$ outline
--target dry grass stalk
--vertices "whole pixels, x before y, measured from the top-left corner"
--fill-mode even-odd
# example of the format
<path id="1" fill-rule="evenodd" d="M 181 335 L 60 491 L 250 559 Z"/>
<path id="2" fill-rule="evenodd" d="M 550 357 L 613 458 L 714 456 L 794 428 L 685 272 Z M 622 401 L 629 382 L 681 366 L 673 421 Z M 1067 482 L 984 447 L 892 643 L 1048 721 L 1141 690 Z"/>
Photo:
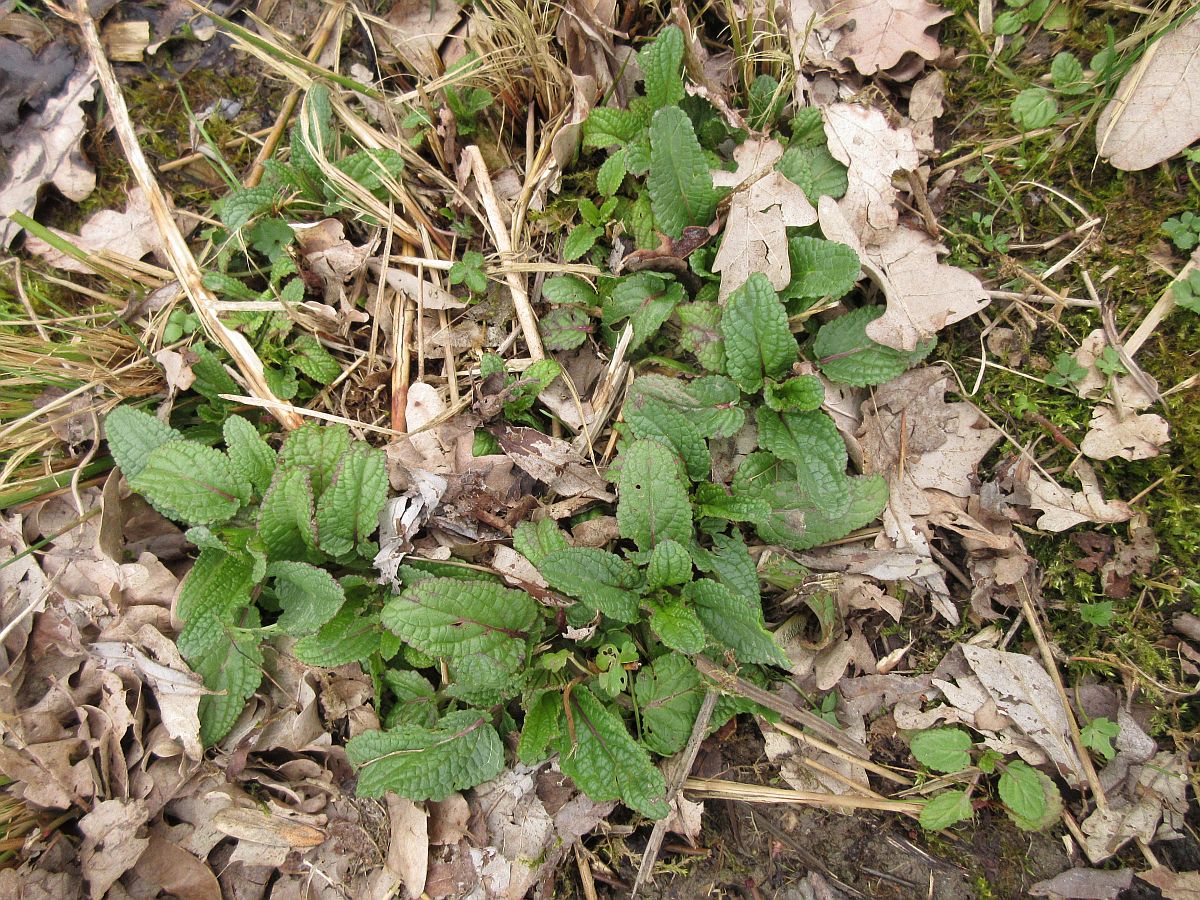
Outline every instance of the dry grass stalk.
<path id="1" fill-rule="evenodd" d="M 724 780 L 689 777 L 684 783 L 684 791 L 698 798 L 738 800 L 751 803 L 787 803 L 829 808 L 860 810 L 872 810 L 912 815 L 919 814 L 925 804 L 884 798 L 865 797 L 767 787 Z"/>
<path id="2" fill-rule="evenodd" d="M 145 193 L 172 268 L 205 329 L 226 351 L 234 361 L 252 394 L 269 404 L 269 409 L 285 429 L 297 428 L 304 420 L 289 407 L 285 410 L 266 382 L 262 362 L 244 336 L 224 325 L 213 307 L 217 299 L 203 284 L 200 270 L 173 218 L 171 206 L 156 179 L 140 147 L 120 86 L 108 61 L 104 56 L 99 35 L 85 0 L 75 0 L 75 20 L 82 33 L 85 47 L 96 69 L 122 149 L 138 184 Z"/>

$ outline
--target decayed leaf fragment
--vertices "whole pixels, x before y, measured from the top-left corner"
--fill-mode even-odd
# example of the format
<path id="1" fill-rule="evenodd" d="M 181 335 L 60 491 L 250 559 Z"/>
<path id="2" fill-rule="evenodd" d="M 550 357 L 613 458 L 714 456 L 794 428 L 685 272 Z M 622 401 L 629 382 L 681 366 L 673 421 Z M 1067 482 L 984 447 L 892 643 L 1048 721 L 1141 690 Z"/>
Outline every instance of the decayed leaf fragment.
<path id="1" fill-rule="evenodd" d="M 924 0 L 845 0 L 834 6 L 839 15 L 832 23 L 842 27 L 853 21 L 853 30 L 847 29 L 835 49 L 838 55 L 851 59 L 860 74 L 870 75 L 898 64 L 906 53 L 912 52 L 927 60 L 938 58 L 939 42 L 927 33 L 928 29 L 952 14 L 952 10 L 942 9 Z"/>
<path id="2" fill-rule="evenodd" d="M 888 302 L 885 313 L 867 326 L 867 334 L 873 341 L 900 350 L 913 351 L 921 341 L 933 336 L 941 329 L 978 312 L 990 302 L 989 294 L 975 275 L 938 261 L 938 254 L 944 250 L 924 233 L 903 226 L 886 233 L 879 244 L 866 246 L 852 227 L 839 203 L 828 197 L 821 197 L 818 208 L 822 230 L 828 238 L 851 246 L 858 254 L 865 270 L 884 292 Z"/>
<path id="3" fill-rule="evenodd" d="M 1159 455 L 1161 449 L 1169 440 L 1169 426 L 1166 420 L 1157 414 L 1127 414 L 1122 419 L 1115 409 L 1100 405 L 1094 411 L 1089 430 L 1080 446 L 1081 451 L 1091 459 L 1106 460 L 1118 457 L 1128 460 L 1148 459 Z"/>
<path id="4" fill-rule="evenodd" d="M 1200 138 L 1200 16 L 1193 16 L 1160 38 L 1148 48 L 1140 61 L 1125 76 L 1112 99 L 1101 114 L 1096 127 L 1096 142 L 1099 155 L 1116 168 L 1128 171 L 1143 170 L 1169 158 Z"/>
<path id="5" fill-rule="evenodd" d="M 1105 500 L 1095 472 L 1086 462 L 1079 459 L 1072 468 L 1082 487 L 1081 491 L 1073 492 L 1033 471 L 1029 470 L 1026 485 L 1030 498 L 1028 506 L 1045 511 L 1037 522 L 1037 527 L 1052 532 L 1062 531 L 1084 522 L 1113 523 L 1126 521 L 1132 517 L 1134 511 L 1121 500 Z"/>
<path id="6" fill-rule="evenodd" d="M 54 229 L 50 229 L 90 255 L 107 250 L 136 261 L 162 246 L 162 239 L 152 215 L 145 193 L 136 186 L 130 191 L 126 208 L 122 213 L 115 210 L 103 210 L 90 217 L 82 226 L 78 235 L 73 235 Z M 51 265 L 62 270 L 92 274 L 92 268 L 30 234 L 26 240 L 25 249 L 42 257 Z"/>
<path id="7" fill-rule="evenodd" d="M 765 274 L 774 289 L 780 290 L 787 286 L 791 276 L 786 227 L 801 227 L 814 224 L 818 215 L 802 189 L 772 167 L 783 154 L 783 147 L 776 140 L 763 138 L 745 142 L 734 153 L 739 168 L 733 173 L 714 173 L 714 185 L 734 188 L 723 242 L 712 264 L 712 271 L 721 273 L 720 300 L 724 300 L 756 271 Z M 743 189 L 738 188 L 764 171 L 768 172 Z"/>
<path id="8" fill-rule="evenodd" d="M 21 229 L 8 216 L 15 210 L 32 216 L 36 206 L 38 193 L 43 185 L 51 183 L 68 199 L 78 202 L 86 198 L 95 187 L 96 176 L 78 148 L 86 128 L 86 118 L 80 105 L 94 98 L 96 72 L 89 64 L 80 66 L 61 91 L 47 101 L 42 111 L 28 118 L 13 142 L 15 148 L 9 159 L 9 177 L 0 189 L 0 247 L 6 249 Z"/>

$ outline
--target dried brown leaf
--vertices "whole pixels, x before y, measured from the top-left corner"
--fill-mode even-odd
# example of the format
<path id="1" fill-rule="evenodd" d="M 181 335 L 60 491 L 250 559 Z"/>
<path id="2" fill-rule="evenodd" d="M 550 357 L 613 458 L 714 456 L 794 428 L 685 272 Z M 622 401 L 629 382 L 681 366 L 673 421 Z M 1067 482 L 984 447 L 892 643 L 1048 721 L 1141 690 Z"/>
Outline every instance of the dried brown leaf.
<path id="1" fill-rule="evenodd" d="M 1128 460 L 1141 460 L 1156 457 L 1170 438 L 1169 423 L 1157 414 L 1127 414 L 1122 419 L 1115 410 L 1106 406 L 1099 406 L 1094 410 L 1089 430 L 1080 445 L 1081 451 L 1091 459 L 1106 460 L 1117 457 Z"/>
<path id="2" fill-rule="evenodd" d="M 390 841 L 386 864 L 387 868 L 401 879 L 410 896 L 419 897 L 424 892 L 428 872 L 429 852 L 429 822 L 426 811 L 412 801 L 389 793 L 386 799 L 390 825 Z"/>
<path id="3" fill-rule="evenodd" d="M 1079 459 L 1071 469 L 1080 482 L 1083 490 L 1073 492 L 1029 469 L 1026 484 L 1030 499 L 1028 506 L 1045 511 L 1037 522 L 1037 527 L 1052 532 L 1062 531 L 1084 522 L 1111 523 L 1127 521 L 1132 517 L 1133 511 L 1124 501 L 1104 499 L 1095 471 L 1086 463 Z"/>
<path id="4" fill-rule="evenodd" d="M 133 869 L 140 879 L 181 900 L 221 900 L 222 895 L 219 883 L 208 865 L 176 844 L 152 832 L 149 838 L 149 846 Z"/>
<path id="5" fill-rule="evenodd" d="M 891 180 L 897 171 L 914 171 L 920 162 L 912 133 L 908 128 L 893 128 L 880 109 L 838 102 L 825 110 L 825 128 L 830 153 L 848 167 L 848 192 L 838 203 L 855 237 L 853 243 L 831 234 L 822 219 L 822 229 L 827 237 L 855 246 L 861 242 L 870 245 L 881 239 L 898 224 L 898 212 L 894 204 L 898 193 Z"/>
<path id="6" fill-rule="evenodd" d="M 112 252 L 136 261 L 162 247 L 162 240 L 144 192 L 136 186 L 129 193 L 125 211 L 105 210 L 96 213 L 84 222 L 77 236 L 55 229 L 49 229 L 86 253 Z M 65 271 L 93 274 L 93 269 L 34 236 L 29 234 L 25 243 L 26 249 L 42 258 L 50 265 Z"/>
<path id="7" fill-rule="evenodd" d="M 144 801 L 112 799 L 99 802 L 78 823 L 84 838 L 79 851 L 80 863 L 92 900 L 99 900 L 115 882 L 138 862 L 150 843 L 147 838 L 137 836 L 138 831 L 148 821 L 148 811 Z"/>
<path id="8" fill-rule="evenodd" d="M 1150 884 L 1159 889 L 1166 900 L 1200 900 L 1200 872 L 1185 872 L 1179 873 L 1173 872 L 1161 866 L 1157 866 L 1146 872 L 1138 873 L 1138 878 Z"/>

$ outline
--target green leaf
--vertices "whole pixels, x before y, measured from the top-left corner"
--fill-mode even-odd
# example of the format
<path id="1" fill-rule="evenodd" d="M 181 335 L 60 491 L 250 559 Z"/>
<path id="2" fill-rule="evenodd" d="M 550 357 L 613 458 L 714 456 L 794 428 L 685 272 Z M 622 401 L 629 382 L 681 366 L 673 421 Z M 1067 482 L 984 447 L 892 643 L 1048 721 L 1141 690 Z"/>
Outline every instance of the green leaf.
<path id="1" fill-rule="evenodd" d="M 639 617 L 640 596 L 644 583 L 640 572 L 618 556 L 599 549 L 578 547 L 558 550 L 545 555 L 538 564 L 539 571 L 551 586 L 579 600 L 589 608 L 594 609 L 615 620 L 628 623 L 636 622 Z"/>
<path id="2" fill-rule="evenodd" d="M 825 147 L 827 142 L 824 130 L 824 119 L 820 107 L 804 107 L 797 110 L 790 123 L 791 135 L 789 146 L 794 147 Z"/>
<path id="3" fill-rule="evenodd" d="M 503 660 L 517 659 L 523 655 L 527 633 L 538 618 L 538 606 L 526 593 L 483 582 L 436 577 L 423 580 L 408 588 L 387 603 L 381 614 L 382 624 L 421 652 L 431 656 L 453 658 L 481 654 Z"/>
<path id="4" fill-rule="evenodd" d="M 902 351 L 879 344 L 866 335 L 866 327 L 884 313 L 884 307 L 859 307 L 822 326 L 813 343 L 812 350 L 823 373 L 831 380 L 860 387 L 884 383 L 898 376 L 926 357 L 936 347 L 936 337 L 921 342 L 914 351 Z"/>
<path id="5" fill-rule="evenodd" d="M 308 466 L 311 470 L 312 489 L 315 497 L 320 497 L 334 476 L 340 458 L 350 447 L 351 440 L 348 428 L 343 424 L 324 426 L 309 422 L 302 425 L 289 433 L 280 448 L 278 460 L 280 465 L 285 467 Z"/>
<path id="6" fill-rule="evenodd" d="M 138 475 L 128 481 L 131 488 L 144 496 L 155 509 L 169 518 L 195 525 L 206 525 L 225 521 L 235 514 L 243 502 L 249 499 L 250 485 L 238 476 L 226 455 L 212 448 L 186 440 L 173 440 L 151 451 Z"/>
<path id="7" fill-rule="evenodd" d="M 191 366 L 196 379 L 192 387 L 194 391 L 207 399 L 218 409 L 229 406 L 230 402 L 221 399 L 220 394 L 238 394 L 240 389 L 238 385 L 229 374 L 222 362 L 211 349 L 203 344 L 193 344 L 192 350 L 197 356 L 197 361 Z"/>
<path id="8" fill-rule="evenodd" d="M 886 481 L 879 475 L 849 477 L 846 482 L 848 490 L 849 504 L 840 515 L 818 506 L 806 509 L 804 534 L 798 540 L 789 542 L 779 541 L 792 549 L 806 549 L 837 540 L 871 523 L 880 515 L 887 504 L 889 495 Z"/>
<path id="9" fill-rule="evenodd" d="M 1055 89 L 1064 94 L 1071 96 L 1087 93 L 1092 87 L 1086 80 L 1083 66 L 1075 56 L 1068 52 L 1060 52 L 1055 57 L 1051 65 L 1050 73 Z"/>
<path id="10" fill-rule="evenodd" d="M 692 574 L 692 560 L 685 547 L 673 540 L 665 540 L 658 543 L 651 553 L 646 572 L 647 587 L 652 590 L 683 584 L 691 580 Z"/>
<path id="11" fill-rule="evenodd" d="M 690 736 L 704 696 L 702 678 L 692 663 L 682 656 L 667 654 L 657 659 L 653 664 L 640 670 L 637 676 L 634 692 L 635 701 L 640 709 L 643 741 L 651 751 L 663 756 L 669 756 L 684 748 Z"/>
<path id="12" fill-rule="evenodd" d="M 728 374 L 743 392 L 753 394 L 761 390 L 764 378 L 778 379 L 788 371 L 797 358 L 797 344 L 789 328 L 787 312 L 765 275 L 755 272 L 745 283 L 728 297 L 720 325 L 725 341 Z"/>
<path id="13" fill-rule="evenodd" d="M 342 556 L 356 549 L 363 554 L 369 537 L 378 527 L 378 517 L 387 499 L 388 483 L 385 453 L 362 443 L 355 443 L 341 458 L 332 481 L 316 505 L 316 521 L 318 544 L 321 549 L 333 556 Z"/>
<path id="14" fill-rule="evenodd" d="M 577 304 L 587 306 L 594 305 L 597 301 L 597 295 L 595 289 L 584 279 L 575 275 L 563 275 L 550 278 L 545 281 L 542 288 L 542 296 L 548 302 L 558 304 Z"/>
<path id="15" fill-rule="evenodd" d="M 800 412 L 818 410 L 824 401 L 825 393 L 823 385 L 818 377 L 810 375 L 802 375 L 780 383 L 767 381 L 764 386 L 763 398 L 769 408 L 779 412 L 796 411 Z"/>
<path id="16" fill-rule="evenodd" d="M 276 463 L 276 453 L 260 436 L 252 424 L 244 418 L 235 415 L 227 418 L 223 426 L 223 433 L 230 462 L 234 470 L 242 481 L 249 483 L 258 494 L 263 495 L 271 483 Z"/>
<path id="17" fill-rule="evenodd" d="M 603 227 L 581 224 L 571 230 L 564 243 L 562 252 L 564 261 L 571 262 L 577 260 L 585 254 L 592 248 L 596 241 L 605 232 Z"/>
<path id="18" fill-rule="evenodd" d="M 271 559 L 307 559 L 313 556 L 316 549 L 316 536 L 313 492 L 310 475 L 311 469 L 307 467 L 278 468 L 259 508 L 257 529 Z"/>
<path id="19" fill-rule="evenodd" d="M 970 765 L 971 759 L 969 752 L 973 742 L 969 734 L 962 729 L 949 727 L 927 729 L 914 735 L 910 743 L 910 749 L 914 757 L 921 763 L 933 771 L 944 773 L 958 772 Z"/>
<path id="20" fill-rule="evenodd" d="M 1047 127 L 1057 119 L 1059 111 L 1057 102 L 1050 92 L 1041 87 L 1031 87 L 1020 92 L 1013 100 L 1010 111 L 1014 123 L 1023 131 L 1030 131 Z"/>
<path id="21" fill-rule="evenodd" d="M 820 145 L 798 145 L 794 143 L 784 152 L 776 165 L 776 170 L 801 188 L 811 203 L 816 204 L 823 195 L 838 199 L 845 195 L 848 188 L 848 168 L 832 155 L 824 144 L 824 136 L 822 132 Z"/>
<path id="22" fill-rule="evenodd" d="M 648 194 L 644 191 L 640 191 L 625 220 L 626 227 L 633 236 L 637 249 L 653 249 L 659 246 L 660 242 Z M 630 146 L 629 153 L 631 173 L 640 174 L 633 168 L 634 152 L 636 147 Z M 647 142 L 645 151 L 647 169 L 649 152 Z"/>
<path id="23" fill-rule="evenodd" d="M 293 652 L 299 660 L 310 665 L 326 668 L 332 668 L 367 659 L 380 648 L 381 631 L 377 616 L 363 615 L 362 605 L 358 603 L 346 603 L 336 614 L 317 631 L 302 638 L 296 642 Z M 389 669 L 388 675 L 397 674 Z"/>
<path id="24" fill-rule="evenodd" d="M 814 503 L 834 517 L 843 513 L 849 505 L 849 487 L 845 470 L 848 462 L 846 446 L 831 417 L 822 411 L 777 413 L 761 406 L 756 413 L 760 446 L 778 458 L 795 464 L 798 480 Z"/>
<path id="25" fill-rule="evenodd" d="M 218 210 L 221 220 L 230 232 L 237 231 L 257 215 L 270 209 L 275 201 L 277 192 L 274 186 L 261 185 L 251 188 L 238 188 L 218 202 Z"/>
<path id="26" fill-rule="evenodd" d="M 680 29 L 672 24 L 664 29 L 657 38 L 638 53 L 638 64 L 643 73 L 646 96 L 653 109 L 659 109 L 680 102 L 684 96 L 684 86 L 682 74 L 682 64 L 684 49 L 684 38 Z"/>
<path id="27" fill-rule="evenodd" d="M 721 484 L 705 483 L 697 486 L 694 501 L 697 515 L 701 517 L 712 517 L 737 522 L 759 522 L 770 515 L 771 507 L 766 501 L 742 495 L 730 494 Z"/>
<path id="28" fill-rule="evenodd" d="M 568 549 L 570 545 L 565 534 L 557 525 L 553 519 L 545 518 L 535 523 L 527 521 L 520 523 L 513 532 L 513 548 L 527 559 L 536 567 L 540 567 L 542 560 L 551 553 Z"/>
<path id="29" fill-rule="evenodd" d="M 1021 760 L 1012 760 L 1006 764 L 998 782 L 998 791 L 1003 802 L 1016 818 L 1032 821 L 1038 821 L 1044 816 L 1047 808 L 1047 801 L 1037 771 Z"/>
<path id="30" fill-rule="evenodd" d="M 105 435 L 114 460 L 128 482 L 139 475 L 144 468 L 151 453 L 159 447 L 169 442 L 183 439 L 183 434 L 154 416 L 130 406 L 117 406 L 105 418 Z"/>
<path id="31" fill-rule="evenodd" d="M 594 801 L 621 800 L 625 805 L 649 818 L 658 819 L 670 814 L 665 798 L 665 781 L 644 748 L 632 738 L 621 719 L 602 705 L 586 687 L 579 686 L 570 695 L 573 729 L 552 741 L 560 756 L 561 770 Z"/>
<path id="32" fill-rule="evenodd" d="M 695 480 L 707 479 L 711 475 L 712 463 L 707 444 L 696 427 L 685 414 L 663 401 L 642 392 L 629 398 L 623 408 L 623 415 L 634 437 L 658 440 L 668 446 L 683 460 L 689 476 Z"/>
<path id="33" fill-rule="evenodd" d="M 301 333 L 293 341 L 290 348 L 292 352 L 290 360 L 294 366 L 319 385 L 326 385 L 337 379 L 342 372 L 342 366 L 312 334 Z M 302 283 L 297 281 L 288 283 Z"/>
<path id="34" fill-rule="evenodd" d="M 249 554 L 208 547 L 202 549 L 183 583 L 175 611 L 176 615 L 185 625 L 177 641 L 179 651 L 187 660 L 197 659 L 226 643 L 226 625 L 231 623 L 234 612 L 249 605 L 254 584 L 254 561 Z"/>
<path id="35" fill-rule="evenodd" d="M 226 736 L 262 681 L 263 656 L 257 635 L 253 632 L 237 631 L 231 637 L 198 658 L 188 660 L 194 671 L 202 677 L 206 688 L 215 692 L 201 697 L 198 712 L 201 726 L 200 737 L 205 746 L 210 746 Z M 257 610 L 251 607 L 244 611 L 243 627 L 258 628 L 259 620 Z"/>
<path id="36" fill-rule="evenodd" d="M 712 550 L 694 549 L 692 554 L 698 568 L 707 573 L 715 575 L 717 580 L 752 607 L 757 607 L 761 601 L 759 579 L 756 564 L 740 534 L 735 531 L 732 535 L 718 534 L 712 537 Z"/>
<path id="37" fill-rule="evenodd" d="M 609 156 L 597 171 L 596 181 L 597 189 L 603 196 L 611 197 L 619 190 L 627 173 L 626 150 L 620 150 Z"/>
<path id="38" fill-rule="evenodd" d="M 741 394 L 737 386 L 729 379 L 720 375 L 705 376 L 689 382 L 660 375 L 646 375 L 636 379 L 630 389 L 628 403 L 638 403 L 641 397 L 651 397 L 662 401 L 684 413 L 705 438 L 731 437 L 744 425 L 745 412 L 740 405 Z"/>
<path id="39" fill-rule="evenodd" d="M 647 123 L 636 111 L 606 107 L 592 109 L 583 126 L 582 143 L 585 148 L 601 148 L 629 144 L 643 129 Z"/>
<path id="40" fill-rule="evenodd" d="M 656 273 L 645 271 L 622 278 L 614 288 L 609 300 L 603 305 L 602 320 L 605 325 L 612 325 L 628 317 L 633 330 L 633 337 L 628 349 L 631 353 L 655 334 L 686 295 L 682 285 Z"/>
<path id="41" fill-rule="evenodd" d="M 920 814 L 919 820 L 922 827 L 930 831 L 938 831 L 971 818 L 974 813 L 966 790 L 954 790 L 941 793 L 925 804 Z"/>
<path id="42" fill-rule="evenodd" d="M 1120 726 L 1105 717 L 1097 717 L 1081 729 L 1081 737 L 1083 745 L 1097 753 L 1105 761 L 1111 760 L 1116 752 L 1111 742 L 1120 733 Z"/>
<path id="43" fill-rule="evenodd" d="M 684 596 L 695 610 L 709 635 L 722 647 L 734 650 L 739 663 L 762 663 L 788 668 L 790 663 L 786 655 L 763 626 L 761 609 L 757 601 L 751 605 L 745 598 L 737 596 L 726 586 L 710 579 L 700 579 L 684 587 Z"/>
<path id="44" fill-rule="evenodd" d="M 685 227 L 691 225 L 708 226 L 714 217 L 719 196 L 714 187 L 706 156 L 695 135 L 691 121 L 679 107 L 667 106 L 654 113 L 650 128 L 650 170 L 646 181 L 654 217 L 662 231 L 676 239 L 680 238 Z"/>
<path id="45" fill-rule="evenodd" d="M 685 545 L 692 537 L 692 520 L 691 509 L 677 456 L 661 443 L 650 440 L 634 441 L 621 455 L 618 488 L 617 520 L 621 535 L 634 541 L 640 550 L 650 550 L 660 541 L 670 539 Z"/>
<path id="46" fill-rule="evenodd" d="M 709 302 L 694 302 L 680 304 L 676 310 L 681 324 L 680 345 L 683 349 L 694 354 L 701 365 L 710 372 L 724 372 L 726 364 L 724 339 L 720 330 L 721 309 L 717 304 Z"/>
<path id="47" fill-rule="evenodd" d="M 286 633 L 294 635 L 304 635 L 315 631 L 334 617 L 345 601 L 344 589 L 327 570 L 303 562 L 291 561 L 276 561 L 267 566 L 267 576 L 275 579 L 275 592 L 282 610 L 277 624 Z"/>
<path id="48" fill-rule="evenodd" d="M 813 299 L 829 296 L 834 299 L 840 298 L 854 287 L 861 273 L 860 261 L 854 250 L 844 244 L 807 236 L 795 236 L 788 240 L 791 279 L 788 286 L 778 293 L 782 300 Z"/>
<path id="49" fill-rule="evenodd" d="M 1115 615 L 1115 605 L 1113 601 L 1104 601 L 1083 603 L 1078 607 L 1081 619 L 1088 624 L 1103 628 L 1111 625 Z"/>
<path id="50" fill-rule="evenodd" d="M 788 100 L 788 92 L 781 91 L 779 82 L 769 74 L 759 74 L 751 85 L 748 93 L 749 107 L 748 121 L 751 128 L 757 131 L 768 130 L 777 122 Z"/>
<path id="51" fill-rule="evenodd" d="M 664 645 L 679 652 L 687 654 L 695 654 L 703 650 L 706 640 L 702 625 L 696 614 L 677 597 L 666 595 L 660 595 L 659 599 L 652 599 L 646 602 L 650 610 L 649 623 Z"/>
<path id="52" fill-rule="evenodd" d="M 374 192 L 382 189 L 385 179 L 395 179 L 404 169 L 404 159 L 397 151 L 386 148 L 360 150 L 336 162 L 334 166 L 368 191 Z"/>
<path id="53" fill-rule="evenodd" d="M 429 681 L 417 672 L 403 670 L 389 669 L 384 673 L 384 682 L 395 698 L 388 711 L 387 720 L 388 730 L 403 725 L 415 725 L 427 728 L 434 727 L 438 717 L 436 691 Z"/>
<path id="54" fill-rule="evenodd" d="M 517 750 L 518 760 L 526 765 L 534 765 L 542 761 L 547 757 L 549 744 L 553 739 L 561 734 L 563 714 L 563 694 L 556 690 L 539 691 L 526 711 Z"/>
<path id="55" fill-rule="evenodd" d="M 388 789 L 408 799 L 440 801 L 455 791 L 473 787 L 498 775 L 504 766 L 504 750 L 498 734 L 488 720 L 472 710 L 462 710 L 446 715 L 433 729 L 411 724 L 400 726 L 390 731 L 369 731 L 352 738 L 346 745 L 347 758 L 360 770 L 356 794 L 363 797 L 381 797 Z"/>
<path id="56" fill-rule="evenodd" d="M 538 325 L 546 349 L 553 351 L 563 351 L 575 349 L 583 344 L 592 330 L 589 316 L 579 309 L 565 307 L 552 310 L 546 315 L 539 318 Z"/>

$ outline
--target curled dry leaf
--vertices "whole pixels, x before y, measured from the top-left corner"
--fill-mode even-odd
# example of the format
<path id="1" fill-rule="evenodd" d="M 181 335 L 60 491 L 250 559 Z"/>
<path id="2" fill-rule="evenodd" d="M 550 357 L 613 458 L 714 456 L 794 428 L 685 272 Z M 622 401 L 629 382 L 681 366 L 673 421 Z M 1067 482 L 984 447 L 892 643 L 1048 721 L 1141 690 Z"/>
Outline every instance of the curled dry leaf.
<path id="1" fill-rule="evenodd" d="M 462 8 L 456 3 L 443 0 L 431 3 L 426 0 L 400 0 L 392 5 L 385 19 L 373 19 L 373 30 L 382 48 L 398 57 L 426 78 L 434 79 L 442 74 L 445 66 L 439 53 L 440 46 L 457 25 L 462 15 Z"/>
<path id="2" fill-rule="evenodd" d="M 96 184 L 96 175 L 82 155 L 79 145 L 86 129 L 86 119 L 81 105 L 94 97 L 95 70 L 89 63 L 80 65 L 59 93 L 47 100 L 42 111 L 27 118 L 9 144 L 12 148 L 8 155 L 9 178 L 0 188 L 0 248 L 7 248 L 21 229 L 8 216 L 15 210 L 32 216 L 35 210 L 38 194 L 43 185 L 52 184 L 68 199 L 78 202 L 90 195 Z"/>
<path id="3" fill-rule="evenodd" d="M 78 823 L 84 837 L 79 853 L 83 875 L 89 886 L 89 894 L 92 900 L 99 900 L 117 880 L 136 864 L 149 845 L 148 838 L 137 836 L 139 829 L 147 822 L 149 815 L 145 801 L 112 799 L 99 802 Z"/>
<path id="4" fill-rule="evenodd" d="M 803 189 L 772 168 L 784 152 L 782 145 L 773 139 L 762 138 L 746 141 L 734 153 L 739 168 L 733 173 L 714 173 L 714 185 L 732 187 L 734 192 L 729 211 L 724 240 L 712 264 L 712 271 L 721 273 L 720 300 L 724 299 L 757 272 L 765 273 L 775 290 L 782 290 L 789 283 L 791 275 L 786 228 L 807 226 L 816 223 L 817 215 Z"/>
<path id="5" fill-rule="evenodd" d="M 999 712 L 1009 717 L 1026 736 L 1040 747 L 1055 765 L 1060 775 L 1077 784 L 1083 783 L 1081 764 L 1072 742 L 1067 715 L 1053 682 L 1043 667 L 1030 656 L 963 644 L 960 649 L 967 663 L 989 694 Z"/>
<path id="6" fill-rule="evenodd" d="M 1156 866 L 1148 871 L 1138 874 L 1138 878 L 1150 884 L 1159 889 L 1166 900 L 1200 900 L 1200 872 L 1173 872 L 1162 866 Z"/>
<path id="7" fill-rule="evenodd" d="M 787 4 L 790 28 L 789 35 L 791 43 L 793 61 L 798 71 L 814 66 L 842 71 L 846 68 L 835 48 L 842 37 L 842 31 L 832 24 L 831 7 L 836 5 L 827 0 L 792 0 Z"/>
<path id="8" fill-rule="evenodd" d="M 836 5 L 837 16 L 833 24 L 844 26 L 853 22 L 853 29 L 846 29 L 836 48 L 837 54 L 852 60 L 859 74 L 871 75 L 899 64 L 905 54 L 911 52 L 926 60 L 936 59 L 940 50 L 938 41 L 927 33 L 930 28 L 953 13 L 923 0 L 845 0 Z"/>
<path id="9" fill-rule="evenodd" d="M 823 196 L 818 205 L 820 224 L 827 237 L 851 246 L 858 254 L 865 270 L 884 292 L 887 302 L 885 314 L 867 325 L 867 335 L 878 343 L 901 350 L 910 351 L 948 325 L 973 315 L 988 305 L 990 296 L 977 277 L 961 269 L 939 262 L 938 257 L 945 250 L 924 233 L 902 226 L 886 233 L 878 244 L 864 246 L 838 202 Z"/>
<path id="10" fill-rule="evenodd" d="M 426 811 L 412 801 L 389 793 L 386 799 L 390 826 L 390 840 L 386 863 L 387 869 L 398 877 L 411 897 L 420 897 L 425 890 L 429 860 L 429 821 Z"/>
<path id="11" fill-rule="evenodd" d="M 1114 96 L 1099 117 L 1096 128 L 1096 142 L 1099 155 L 1116 168 L 1128 171 L 1143 170 L 1175 155 L 1200 137 L 1200 16 L 1192 16 L 1176 28 L 1162 36 L 1146 50 L 1141 59 L 1123 78 Z"/>
<path id="12" fill-rule="evenodd" d="M 608 502 L 614 499 L 603 476 L 584 462 L 581 456 L 565 441 L 543 434 L 532 428 L 505 426 L 493 429 L 493 433 L 505 453 L 517 466 L 561 496 L 566 498 L 581 497 Z"/>
<path id="13" fill-rule="evenodd" d="M 1130 767 L 1122 795 L 1110 798 L 1109 808 L 1095 810 L 1080 826 L 1086 837 L 1083 847 L 1089 859 L 1095 864 L 1109 858 L 1130 840 L 1137 839 L 1149 843 L 1157 837 L 1164 838 L 1176 835 L 1187 809 L 1188 780 L 1185 771 L 1185 764 L 1178 753 L 1160 752 L 1144 765 Z"/>
<path id="14" fill-rule="evenodd" d="M 1037 528 L 1053 532 L 1062 531 L 1084 522 L 1111 523 L 1128 521 L 1134 513 L 1125 501 L 1105 499 L 1094 471 L 1086 462 L 1078 460 L 1071 470 L 1079 480 L 1082 487 L 1080 491 L 1073 492 L 1029 469 L 1026 484 L 1029 497 L 1028 506 L 1045 511 L 1037 521 Z"/>
<path id="15" fill-rule="evenodd" d="M 934 141 L 934 121 L 944 113 L 945 83 L 945 74 L 939 70 L 934 70 L 917 81 L 913 86 L 909 101 L 908 121 L 917 150 L 923 154 L 932 154 L 936 149 Z"/>

